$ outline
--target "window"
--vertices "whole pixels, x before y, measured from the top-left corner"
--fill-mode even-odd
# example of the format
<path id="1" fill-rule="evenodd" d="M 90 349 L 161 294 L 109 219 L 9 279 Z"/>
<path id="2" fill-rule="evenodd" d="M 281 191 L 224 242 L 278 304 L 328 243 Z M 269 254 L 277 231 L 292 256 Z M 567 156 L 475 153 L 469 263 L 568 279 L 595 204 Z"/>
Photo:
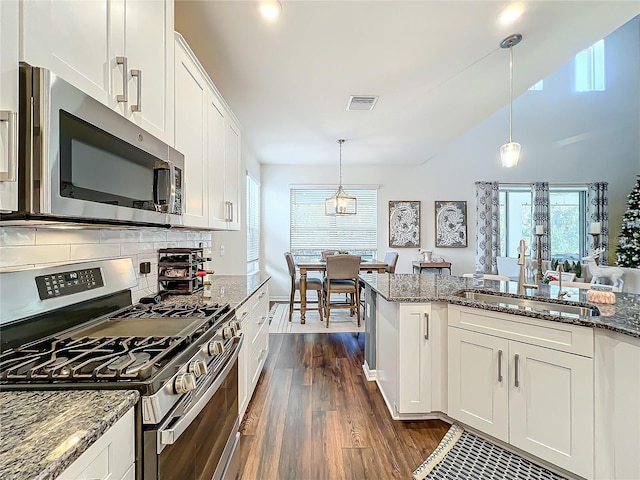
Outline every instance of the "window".
<path id="1" fill-rule="evenodd" d="M 329 249 L 342 250 L 368 258 L 374 258 L 377 250 L 377 189 L 373 187 L 344 187 L 348 194 L 357 197 L 358 211 L 357 215 L 339 216 L 325 216 L 324 205 L 325 199 L 333 195 L 337 191 L 335 187 L 322 188 L 299 186 L 292 186 L 290 192 L 290 249 L 296 259 L 311 260 L 319 257 L 322 250 Z"/>
<path id="2" fill-rule="evenodd" d="M 568 260 L 577 263 L 587 253 L 585 244 L 586 230 L 586 189 L 572 189 L 554 188 L 550 186 L 549 191 L 549 197 L 551 257 L 561 261 Z"/>
<path id="3" fill-rule="evenodd" d="M 500 187 L 500 256 L 510 257 L 514 257 L 518 256 L 518 249 L 520 240 L 524 238 L 529 246 L 532 233 L 533 216 L 532 201 L 532 187 L 504 188 Z"/>
<path id="4" fill-rule="evenodd" d="M 575 89 L 577 92 L 600 91 L 605 91 L 605 60 L 604 39 L 599 41 L 589 48 L 579 53 L 575 58 Z"/>
<path id="5" fill-rule="evenodd" d="M 529 88 L 528 90 L 533 91 L 542 91 L 544 87 L 543 80 L 540 80 Z"/>
<path id="6" fill-rule="evenodd" d="M 247 273 L 259 271 L 260 230 L 260 184 L 254 178 L 247 174 Z"/>
<path id="7" fill-rule="evenodd" d="M 587 253 L 586 237 L 587 217 L 587 187 L 564 187 L 549 185 L 550 242 L 552 259 L 578 261 Z M 500 256 L 517 257 L 520 238 L 524 238 L 529 246 L 534 240 L 533 213 L 532 199 L 534 194 L 533 187 L 506 187 L 500 187 Z"/>

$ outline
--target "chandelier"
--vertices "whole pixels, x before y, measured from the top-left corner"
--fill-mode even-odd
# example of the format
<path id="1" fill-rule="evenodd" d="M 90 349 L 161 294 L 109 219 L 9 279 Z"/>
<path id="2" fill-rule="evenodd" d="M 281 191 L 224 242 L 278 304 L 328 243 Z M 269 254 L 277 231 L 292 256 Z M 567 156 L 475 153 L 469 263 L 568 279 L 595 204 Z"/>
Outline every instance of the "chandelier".
<path id="1" fill-rule="evenodd" d="M 336 140 L 340 146 L 339 169 L 339 186 L 337 192 L 332 196 L 325 200 L 325 214 L 332 216 L 340 216 L 353 215 L 357 214 L 357 198 L 347 195 L 342 186 L 342 175 L 341 171 L 342 165 L 342 144 L 346 141 L 343 139 Z"/>

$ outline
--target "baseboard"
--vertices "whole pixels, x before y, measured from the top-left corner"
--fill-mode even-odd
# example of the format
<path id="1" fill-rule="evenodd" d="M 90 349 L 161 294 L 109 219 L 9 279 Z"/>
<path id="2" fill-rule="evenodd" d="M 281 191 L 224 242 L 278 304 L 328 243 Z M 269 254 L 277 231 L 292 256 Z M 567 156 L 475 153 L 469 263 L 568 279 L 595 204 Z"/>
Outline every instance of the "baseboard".
<path id="1" fill-rule="evenodd" d="M 362 367 L 367 381 L 375 381 L 376 379 L 376 372 L 375 368 L 374 370 L 369 369 L 369 367 L 366 361 L 365 361 Z"/>

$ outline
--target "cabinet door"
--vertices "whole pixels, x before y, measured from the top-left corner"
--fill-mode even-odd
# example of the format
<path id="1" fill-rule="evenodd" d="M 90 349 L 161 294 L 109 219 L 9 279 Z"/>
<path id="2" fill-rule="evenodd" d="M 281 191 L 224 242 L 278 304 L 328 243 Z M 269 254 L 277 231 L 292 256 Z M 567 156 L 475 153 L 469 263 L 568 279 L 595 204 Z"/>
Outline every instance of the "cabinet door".
<path id="1" fill-rule="evenodd" d="M 183 207 L 184 226 L 203 227 L 208 227 L 208 205 L 207 182 L 208 167 L 206 159 L 206 137 L 205 132 L 206 124 L 207 86 L 204 78 L 195 64 L 183 49 L 177 45 L 175 53 L 176 57 L 175 74 L 175 148 L 185 155 Z"/>
<path id="2" fill-rule="evenodd" d="M 504 339 L 453 327 L 449 327 L 448 403 L 448 412 L 449 416 L 478 429 L 505 442 L 509 442 L 508 401 L 508 387 L 509 383 L 507 363 L 509 342 Z"/>
<path id="3" fill-rule="evenodd" d="M 223 107 L 215 92 L 210 88 L 208 94 L 207 111 L 208 109 L 207 119 L 208 123 L 207 128 L 208 144 L 207 142 L 209 169 L 209 226 L 214 229 L 227 230 L 225 200 L 224 201 L 225 187 L 225 141 L 226 115 Z"/>
<path id="4" fill-rule="evenodd" d="M 22 28 L 21 59 L 34 66 L 44 67 L 49 69 L 83 91 L 104 104 L 114 108 L 117 102 L 110 92 L 110 78 L 112 68 L 117 68 L 115 57 L 124 53 L 112 51 L 110 44 L 111 24 L 123 24 L 123 11 L 119 8 L 116 1 L 111 3 L 107 0 L 96 0 L 79 2 L 75 0 L 30 0 L 21 2 L 22 14 Z"/>
<path id="5" fill-rule="evenodd" d="M 541 458 L 586 478 L 593 478 L 593 420 L 594 416 L 593 395 L 593 359 L 541 347 L 510 341 L 511 385 L 510 408 L 510 443 Z"/>
<path id="6" fill-rule="evenodd" d="M 240 230 L 241 203 L 240 199 L 241 185 L 240 142 L 240 131 L 238 126 L 230 120 L 229 116 L 227 116 L 227 123 L 225 145 L 225 201 L 227 205 L 228 213 L 227 226 L 228 230 Z"/>
<path id="7" fill-rule="evenodd" d="M 18 41 L 19 37 L 18 8 L 18 0 L 0 1 L 0 50 L 0 211 L 15 211 L 18 207 L 17 162 L 17 136 L 18 88 Z"/>
<path id="8" fill-rule="evenodd" d="M 432 366 L 431 357 L 433 339 L 430 335 L 430 319 L 431 309 L 429 305 L 401 305 L 399 311 L 399 369 L 398 373 L 399 379 L 399 400 L 398 409 L 399 413 L 423 413 L 431 411 L 431 370 Z"/>
<path id="9" fill-rule="evenodd" d="M 173 99 L 173 94 L 171 78 L 173 77 L 173 32 L 174 28 L 173 15 L 173 1 L 126 0 L 125 12 L 125 48 L 128 65 L 127 79 L 128 91 L 128 100 L 123 113 L 133 121 L 150 133 L 168 143 L 172 143 L 172 134 L 170 126 L 172 113 L 168 111 Z"/>

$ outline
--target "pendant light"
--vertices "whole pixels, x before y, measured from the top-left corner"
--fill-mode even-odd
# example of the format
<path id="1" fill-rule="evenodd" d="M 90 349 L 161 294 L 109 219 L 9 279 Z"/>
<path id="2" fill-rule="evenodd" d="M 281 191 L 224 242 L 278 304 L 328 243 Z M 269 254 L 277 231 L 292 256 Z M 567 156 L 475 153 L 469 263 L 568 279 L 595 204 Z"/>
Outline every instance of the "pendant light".
<path id="1" fill-rule="evenodd" d="M 325 214 L 332 216 L 340 216 L 353 215 L 357 214 L 357 199 L 346 194 L 342 186 L 342 176 L 341 172 L 342 158 L 342 145 L 345 141 L 343 138 L 336 141 L 340 145 L 339 168 L 339 186 L 337 191 L 333 196 L 326 199 L 325 202 Z"/>
<path id="2" fill-rule="evenodd" d="M 517 165 L 521 149 L 521 144 L 512 141 L 512 114 L 513 92 L 513 47 L 521 42 L 523 36 L 520 34 L 514 34 L 505 38 L 500 44 L 500 48 L 509 48 L 510 54 L 510 85 L 509 89 L 510 93 L 509 112 L 509 142 L 500 147 L 500 153 L 502 166 L 509 168 Z"/>

